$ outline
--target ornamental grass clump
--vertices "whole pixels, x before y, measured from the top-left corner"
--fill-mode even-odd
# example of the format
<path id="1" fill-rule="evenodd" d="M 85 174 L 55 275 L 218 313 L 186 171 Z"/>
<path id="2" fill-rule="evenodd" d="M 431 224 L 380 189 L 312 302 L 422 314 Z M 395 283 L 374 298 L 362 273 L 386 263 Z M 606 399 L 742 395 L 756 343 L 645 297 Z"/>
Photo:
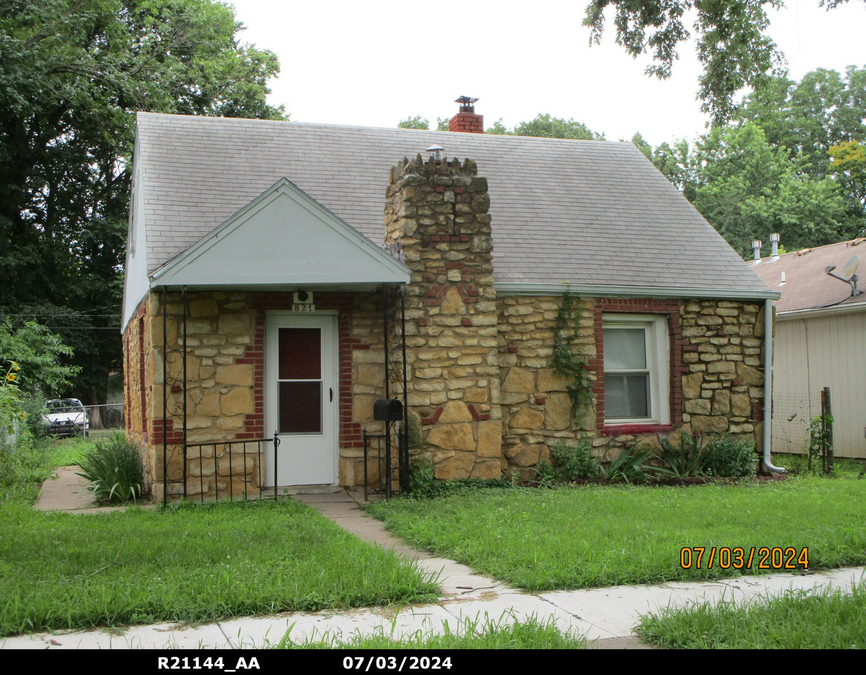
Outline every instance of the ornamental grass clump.
<path id="1" fill-rule="evenodd" d="M 78 464 L 81 470 L 78 475 L 86 479 L 97 501 L 108 503 L 135 501 L 142 496 L 144 477 L 143 465 L 138 446 L 134 443 L 127 441 L 124 436 L 118 434 L 106 440 L 99 441 L 94 448 L 85 453 Z"/>

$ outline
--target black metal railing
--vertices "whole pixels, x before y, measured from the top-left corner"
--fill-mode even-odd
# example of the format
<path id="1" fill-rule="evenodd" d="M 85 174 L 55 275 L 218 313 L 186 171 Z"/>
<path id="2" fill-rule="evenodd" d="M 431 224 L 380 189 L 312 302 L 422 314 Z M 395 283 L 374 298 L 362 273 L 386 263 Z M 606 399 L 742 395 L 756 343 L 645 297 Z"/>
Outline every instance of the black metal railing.
<path id="1" fill-rule="evenodd" d="M 184 498 L 197 498 L 202 504 L 206 498 L 235 500 L 262 499 L 273 499 L 279 496 L 277 480 L 279 438 L 275 433 L 273 437 L 267 438 L 187 444 L 180 448 L 183 456 L 180 474 L 169 480 L 167 470 L 163 483 L 163 504 L 168 502 L 168 486 L 182 484 Z M 270 443 L 274 473 L 273 485 L 266 485 L 265 462 L 267 447 Z M 192 491 L 198 478 L 198 492 Z M 236 481 L 242 483 L 236 489 Z"/>
<path id="2" fill-rule="evenodd" d="M 393 484 L 396 478 L 401 491 L 405 490 L 402 485 L 401 459 L 403 455 L 404 434 L 395 432 L 389 427 L 389 434 L 369 434 L 365 428 L 363 432 L 364 458 L 364 500 L 368 501 L 370 495 L 384 495 L 387 500 L 393 496 Z M 374 489 L 371 485 L 370 466 L 375 468 L 375 481 L 378 486 Z M 397 453 L 393 452 L 392 446 L 395 440 Z"/>

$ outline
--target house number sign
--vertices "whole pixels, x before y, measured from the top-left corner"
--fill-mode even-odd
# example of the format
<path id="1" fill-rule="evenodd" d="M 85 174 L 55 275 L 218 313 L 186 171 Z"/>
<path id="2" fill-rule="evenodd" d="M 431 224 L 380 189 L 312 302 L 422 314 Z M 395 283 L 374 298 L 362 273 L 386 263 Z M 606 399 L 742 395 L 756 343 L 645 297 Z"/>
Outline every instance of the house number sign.
<path id="1" fill-rule="evenodd" d="M 315 304 L 303 304 L 293 303 L 292 308 L 292 312 L 309 313 L 315 311 Z"/>

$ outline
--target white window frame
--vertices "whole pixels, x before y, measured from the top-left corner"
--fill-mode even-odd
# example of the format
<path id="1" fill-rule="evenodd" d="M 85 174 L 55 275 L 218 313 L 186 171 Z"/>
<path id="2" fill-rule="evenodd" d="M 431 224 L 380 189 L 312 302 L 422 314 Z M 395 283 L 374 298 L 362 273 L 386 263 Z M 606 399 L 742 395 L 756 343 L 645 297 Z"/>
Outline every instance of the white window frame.
<path id="1" fill-rule="evenodd" d="M 631 418 L 612 418 L 605 412 L 604 425 L 635 424 L 670 425 L 670 343 L 666 315 L 610 314 L 602 314 L 602 329 L 618 328 L 627 329 L 644 329 L 646 344 L 647 367 L 649 371 L 649 417 Z"/>

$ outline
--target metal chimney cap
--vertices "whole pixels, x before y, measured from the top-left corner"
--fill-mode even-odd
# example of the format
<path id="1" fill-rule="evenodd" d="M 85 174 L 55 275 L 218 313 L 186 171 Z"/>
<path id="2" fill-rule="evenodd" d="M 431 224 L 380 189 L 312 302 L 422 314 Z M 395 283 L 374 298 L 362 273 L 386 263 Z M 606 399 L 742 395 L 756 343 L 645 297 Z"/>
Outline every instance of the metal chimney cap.
<path id="1" fill-rule="evenodd" d="M 780 233 L 771 233 L 769 237 L 770 241 L 773 242 L 779 242 L 780 240 Z"/>
<path id="2" fill-rule="evenodd" d="M 425 152 L 434 152 L 438 151 L 440 152 L 445 150 L 446 149 L 438 145 L 434 144 L 427 148 Z"/>
<path id="3" fill-rule="evenodd" d="M 461 96 L 454 101 L 460 104 L 459 112 L 464 113 L 474 113 L 474 103 L 480 99 L 466 96 Z"/>

